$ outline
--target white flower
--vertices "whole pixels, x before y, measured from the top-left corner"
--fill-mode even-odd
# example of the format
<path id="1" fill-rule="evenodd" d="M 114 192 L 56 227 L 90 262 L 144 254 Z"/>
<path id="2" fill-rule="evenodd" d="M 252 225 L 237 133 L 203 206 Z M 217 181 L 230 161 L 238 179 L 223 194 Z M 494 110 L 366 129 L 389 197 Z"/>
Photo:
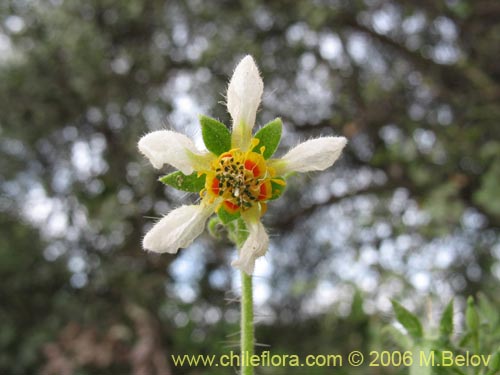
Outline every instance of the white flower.
<path id="1" fill-rule="evenodd" d="M 206 168 L 212 158 L 207 154 L 203 154 L 197 150 L 192 140 L 182 134 L 172 131 L 162 130 L 149 133 L 141 138 L 138 145 L 139 149 L 150 161 L 153 166 L 158 169 L 165 164 L 169 164 L 180 170 L 183 173 L 189 175 L 195 170 Z"/>
<path id="2" fill-rule="evenodd" d="M 143 240 L 143 245 L 144 249 L 160 253 L 176 253 L 179 248 L 185 248 L 191 244 L 204 230 L 206 221 L 213 212 L 214 207 L 203 203 L 199 205 L 190 205 L 182 206 L 172 211 L 167 215 L 158 221 L 146 235 Z"/>
<path id="3" fill-rule="evenodd" d="M 269 239 L 264 226 L 261 221 L 252 217 L 245 219 L 245 216 L 243 216 L 247 228 L 249 233 L 248 238 L 241 249 L 239 258 L 232 262 L 233 266 L 242 270 L 248 274 L 253 274 L 256 259 L 266 254 L 269 243 Z"/>
<path id="4" fill-rule="evenodd" d="M 282 175 L 291 172 L 298 172 L 321 171 L 332 165 L 337 160 L 346 144 L 348 139 L 341 137 L 320 137 L 322 138 L 312 139 L 302 143 L 293 148 L 285 155 L 280 159 L 275 160 L 270 164 L 275 168 L 277 175 Z"/>
<path id="5" fill-rule="evenodd" d="M 227 107 L 233 121 L 232 144 L 234 148 L 240 148 L 245 152 L 250 145 L 253 127 L 255 123 L 256 113 L 260 103 L 263 91 L 263 82 L 260 76 L 259 71 L 252 57 L 248 54 L 237 66 L 230 81 L 227 92 Z"/>
<path id="6" fill-rule="evenodd" d="M 138 145 L 141 152 L 148 158 L 155 168 L 160 168 L 165 164 L 172 165 L 184 174 L 173 186 L 182 188 L 185 179 L 202 178 L 203 187 L 200 192 L 202 199 L 199 205 L 182 206 L 174 210 L 157 222 L 144 238 L 143 247 L 147 250 L 162 253 L 176 253 L 178 249 L 188 247 L 203 231 L 207 220 L 213 212 L 217 212 L 224 222 L 240 218 L 244 221 L 248 234 L 237 259 L 231 265 L 252 275 L 256 259 L 266 254 L 269 243 L 269 238 L 260 220 L 267 208 L 267 202 L 280 196 L 286 183 L 282 176 L 290 172 L 304 172 L 324 170 L 333 164 L 338 158 L 347 141 L 344 137 L 326 137 L 309 140 L 293 148 L 280 159 L 268 159 L 270 155 L 265 154 L 266 147 L 272 147 L 272 142 L 252 138 L 252 131 L 263 91 L 263 84 L 253 58 L 247 55 L 237 66 L 228 86 L 227 97 L 227 107 L 233 121 L 232 134 L 227 136 L 227 142 L 209 144 L 213 138 L 204 139 L 207 148 L 213 152 L 204 152 L 197 150 L 193 142 L 183 134 L 165 130 L 152 132 L 141 138 Z M 281 121 L 279 125 L 278 143 L 281 132 Z M 222 138 L 227 130 L 223 131 L 217 135 Z M 227 144 L 228 149 L 219 149 Z"/>

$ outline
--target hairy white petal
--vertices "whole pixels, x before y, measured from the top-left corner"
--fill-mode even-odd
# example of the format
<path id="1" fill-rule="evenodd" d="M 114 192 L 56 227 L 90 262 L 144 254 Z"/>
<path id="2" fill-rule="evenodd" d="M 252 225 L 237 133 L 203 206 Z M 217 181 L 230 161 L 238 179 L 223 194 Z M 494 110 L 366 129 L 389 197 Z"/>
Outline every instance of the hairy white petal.
<path id="1" fill-rule="evenodd" d="M 176 253 L 179 248 L 185 248 L 191 244 L 204 230 L 206 221 L 213 211 L 213 205 L 188 205 L 182 206 L 172 211 L 156 223 L 143 239 L 143 249 L 160 253 Z"/>
<path id="2" fill-rule="evenodd" d="M 253 273 L 256 259 L 264 255 L 267 251 L 269 244 L 269 238 L 262 223 L 258 220 L 245 220 L 247 228 L 249 231 L 249 235 L 242 248 L 239 254 L 239 258 L 232 262 L 232 266 L 233 266 L 242 270 L 246 273 L 250 275 Z"/>
<path id="3" fill-rule="evenodd" d="M 256 113 L 262 97 L 263 89 L 263 83 L 258 69 L 252 57 L 248 54 L 237 66 L 229 83 L 227 94 L 227 107 L 233 121 L 232 146 L 241 148 L 245 150 L 249 147 L 252 133 L 252 129 L 255 123 Z"/>
<path id="4" fill-rule="evenodd" d="M 309 140 L 298 145 L 292 149 L 281 159 L 274 160 L 271 164 L 275 169 L 277 174 L 280 175 L 290 172 L 298 172 L 321 171 L 331 166 L 338 158 L 347 142 L 346 137 L 322 137 L 315 139 Z"/>
<path id="5" fill-rule="evenodd" d="M 139 149 L 150 161 L 153 166 L 158 169 L 165 164 L 169 164 L 180 170 L 183 173 L 188 175 L 201 168 L 209 166 L 209 161 L 203 162 L 208 155 L 201 154 L 196 148 L 193 142 L 185 135 L 173 131 L 165 130 L 160 130 L 148 134 L 142 137 L 138 144 Z"/>

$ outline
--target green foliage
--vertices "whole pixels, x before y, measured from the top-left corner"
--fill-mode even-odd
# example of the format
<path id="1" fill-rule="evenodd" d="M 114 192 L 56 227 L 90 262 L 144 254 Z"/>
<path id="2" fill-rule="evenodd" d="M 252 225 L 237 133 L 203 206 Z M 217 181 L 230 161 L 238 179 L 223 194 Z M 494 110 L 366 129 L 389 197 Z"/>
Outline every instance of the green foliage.
<path id="1" fill-rule="evenodd" d="M 43 250 L 46 244 L 39 235 L 36 229 L 19 220 L 15 215 L 6 216 L 0 214 L 0 273 L 3 285 L 0 292 L 0 373 L 11 374 L 24 374 L 35 373 L 41 362 L 43 354 L 40 350 L 45 343 L 57 334 L 58 326 L 74 312 L 74 304 L 76 299 L 67 293 L 70 275 L 62 258 L 51 262 L 44 261 Z M 36 311 L 37 318 L 33 319 Z"/>
<path id="2" fill-rule="evenodd" d="M 159 178 L 159 181 L 166 185 L 171 186 L 179 190 L 188 192 L 199 193 L 205 186 L 206 175 L 198 176 L 197 171 L 190 175 L 186 175 L 179 171 L 177 171 Z"/>
<path id="3" fill-rule="evenodd" d="M 481 185 L 480 189 L 476 192 L 475 196 L 475 200 L 487 211 L 494 215 L 500 215 L 500 201 L 498 198 L 498 189 L 500 178 L 500 158 L 496 157 L 493 161 L 489 167 L 481 178 Z M 497 148 L 498 152 L 500 152 L 500 148 Z"/>
<path id="4" fill-rule="evenodd" d="M 225 206 L 222 206 L 218 209 L 217 214 L 220 220 L 223 224 L 227 224 L 237 219 L 241 216 L 240 212 L 232 213 L 228 212 L 224 207 Z"/>
<path id="5" fill-rule="evenodd" d="M 231 147 L 231 135 L 229 131 L 226 126 L 222 123 L 214 119 L 207 116 L 201 115 L 199 118 L 201 124 L 202 134 L 203 140 L 208 150 L 218 156 L 224 152 L 229 151 Z"/>
<path id="6" fill-rule="evenodd" d="M 453 315 L 454 317 L 453 298 L 448 304 L 445 309 L 441 317 L 439 328 L 440 328 L 440 332 L 441 336 L 445 337 L 449 337 L 453 332 Z"/>
<path id="7" fill-rule="evenodd" d="M 263 146 L 265 151 L 262 154 L 265 159 L 268 159 L 274 154 L 278 147 L 281 139 L 282 129 L 282 122 L 280 118 L 277 118 L 263 126 L 255 135 L 254 138 L 259 139 L 258 145 L 254 147 L 253 152 L 260 152 Z"/>
<path id="8" fill-rule="evenodd" d="M 410 312 L 396 301 L 393 300 L 392 303 L 394 311 L 396 315 L 397 320 L 401 323 L 408 333 L 412 338 L 417 340 L 422 338 L 423 333 L 422 328 L 420 322 L 416 316 Z"/>
<path id="9" fill-rule="evenodd" d="M 477 332 L 479 327 L 479 317 L 474 304 L 474 299 L 470 296 L 467 301 L 466 316 L 466 322 L 468 327 L 471 332 Z"/>
<path id="10" fill-rule="evenodd" d="M 410 368 L 410 374 L 434 374 L 491 375 L 496 374 L 500 367 L 500 327 L 498 323 L 498 314 L 492 314 L 492 303 L 484 294 L 480 294 L 480 303 L 476 306 L 472 297 L 468 297 L 465 312 L 465 329 L 457 329 L 455 335 L 453 328 L 453 299 L 444 309 L 440 319 L 439 327 L 434 331 L 433 327 L 429 327 L 418 342 L 411 340 L 415 337 L 406 326 L 412 327 L 416 325 L 422 327 L 420 320 L 414 315 L 409 313 L 396 302 L 392 303 L 398 320 L 409 331 L 405 334 L 393 327 L 384 331 L 401 349 L 412 351 L 414 360 Z M 455 359 L 465 355 L 470 357 L 474 355 L 482 360 L 481 364 L 465 366 Z M 422 356 L 428 359 L 433 357 L 434 365 L 430 362 L 422 367 Z"/>
<path id="11" fill-rule="evenodd" d="M 450 181 L 451 182 L 444 183 L 432 191 L 426 198 L 424 207 L 431 215 L 433 223 L 435 223 L 435 228 L 436 232 L 439 231 L 439 234 L 443 235 L 448 231 L 447 226 L 452 218 L 459 218 L 462 214 L 464 210 L 464 204 L 458 198 L 458 196 L 460 189 L 454 182 Z"/>
<path id="12" fill-rule="evenodd" d="M 488 373 L 488 375 L 492 375 L 496 373 L 500 370 L 500 351 L 496 351 L 491 359 L 491 362 L 489 367 L 491 371 L 491 372 Z"/>
<path id="13" fill-rule="evenodd" d="M 478 292 L 479 309 L 484 316 L 486 321 L 492 329 L 499 325 L 500 317 L 499 311 L 498 307 L 493 304 L 486 296 L 483 292 L 479 293 Z"/>

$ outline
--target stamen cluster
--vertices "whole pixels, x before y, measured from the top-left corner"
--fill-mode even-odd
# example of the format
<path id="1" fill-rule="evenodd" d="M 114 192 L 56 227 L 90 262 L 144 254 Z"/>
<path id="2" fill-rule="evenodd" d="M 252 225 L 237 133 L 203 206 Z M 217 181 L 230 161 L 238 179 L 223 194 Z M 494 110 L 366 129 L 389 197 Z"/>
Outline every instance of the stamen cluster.
<path id="1" fill-rule="evenodd" d="M 251 161 L 248 160 L 243 163 L 237 159 L 241 159 L 230 155 L 225 155 L 220 161 L 219 167 L 217 168 L 214 182 L 218 182 L 216 189 L 219 189 L 218 195 L 221 196 L 231 197 L 240 207 L 249 207 L 253 204 L 251 202 L 257 200 L 260 194 L 260 186 L 264 179 L 254 178 L 254 173 L 252 167 L 256 168 Z"/>
<path id="2" fill-rule="evenodd" d="M 224 199 L 223 204 L 226 209 L 231 212 L 235 212 L 240 210 L 244 211 L 253 206 L 255 202 L 269 200 L 271 192 L 271 174 L 262 155 L 253 151 L 243 152 L 239 149 L 234 149 L 220 155 L 218 159 L 212 164 L 212 170 L 208 172 L 206 181 L 205 190 L 214 201 L 218 196 Z"/>

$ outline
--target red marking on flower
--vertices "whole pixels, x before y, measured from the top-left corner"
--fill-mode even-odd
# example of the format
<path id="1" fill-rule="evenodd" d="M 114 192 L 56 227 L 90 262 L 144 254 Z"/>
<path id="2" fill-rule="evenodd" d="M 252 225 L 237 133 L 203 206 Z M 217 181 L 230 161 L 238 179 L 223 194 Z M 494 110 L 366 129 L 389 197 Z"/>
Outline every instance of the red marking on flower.
<path id="1" fill-rule="evenodd" d="M 224 205 L 228 212 L 229 211 L 230 213 L 234 213 L 239 210 L 239 206 L 235 204 L 230 201 L 227 200 L 223 202 Z"/>
<path id="2" fill-rule="evenodd" d="M 216 195 L 218 195 L 220 190 L 219 185 L 219 180 L 216 178 L 214 178 L 212 184 L 211 188 L 213 193 Z"/>
<path id="3" fill-rule="evenodd" d="M 258 200 L 264 200 L 268 198 L 268 194 L 267 185 L 264 183 L 260 185 L 260 192 L 258 198 Z"/>
<path id="4" fill-rule="evenodd" d="M 257 163 L 254 162 L 250 160 L 246 160 L 244 166 L 245 164 L 245 169 L 252 171 L 254 176 L 258 176 L 260 173 Z"/>

